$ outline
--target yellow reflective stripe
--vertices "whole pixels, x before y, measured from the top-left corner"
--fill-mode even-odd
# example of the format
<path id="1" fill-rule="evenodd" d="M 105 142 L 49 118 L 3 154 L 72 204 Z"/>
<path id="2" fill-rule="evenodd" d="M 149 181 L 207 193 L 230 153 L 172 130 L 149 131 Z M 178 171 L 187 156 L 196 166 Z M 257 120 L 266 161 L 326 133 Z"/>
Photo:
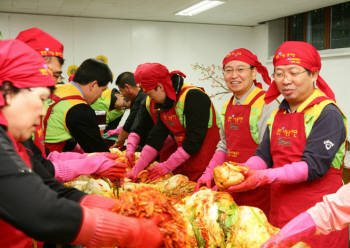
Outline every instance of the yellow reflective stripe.
<path id="1" fill-rule="evenodd" d="M 296 112 L 299 113 L 297 112 L 302 112 L 305 108 L 306 107 L 315 99 L 318 97 L 325 96 L 325 94 L 321 91 L 319 89 L 315 89 L 311 95 L 298 107 Z"/>
<path id="2" fill-rule="evenodd" d="M 145 105 L 147 110 L 150 115 L 151 115 L 150 105 L 151 101 L 151 99 L 148 95 L 146 98 L 146 104 Z"/>

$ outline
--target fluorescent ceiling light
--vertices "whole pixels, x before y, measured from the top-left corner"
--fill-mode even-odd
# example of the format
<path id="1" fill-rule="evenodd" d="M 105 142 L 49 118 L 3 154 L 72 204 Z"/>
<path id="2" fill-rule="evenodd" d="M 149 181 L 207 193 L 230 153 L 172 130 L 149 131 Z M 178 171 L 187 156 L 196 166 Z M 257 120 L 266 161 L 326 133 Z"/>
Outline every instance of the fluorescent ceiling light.
<path id="1" fill-rule="evenodd" d="M 204 0 L 190 7 L 176 13 L 175 15 L 190 16 L 192 16 L 198 14 L 202 12 L 220 5 L 224 3 L 223 1 L 205 0 Z"/>

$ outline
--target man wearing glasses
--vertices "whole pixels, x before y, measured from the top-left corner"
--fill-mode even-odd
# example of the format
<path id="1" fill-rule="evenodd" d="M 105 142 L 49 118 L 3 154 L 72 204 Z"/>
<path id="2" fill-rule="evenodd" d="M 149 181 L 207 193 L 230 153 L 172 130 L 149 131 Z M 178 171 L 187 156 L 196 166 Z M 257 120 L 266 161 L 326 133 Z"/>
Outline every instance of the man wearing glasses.
<path id="1" fill-rule="evenodd" d="M 49 69 L 50 69 L 57 84 L 62 83 L 63 79 L 62 74 L 62 67 L 64 62 L 63 55 L 63 50 L 64 48 L 62 43 L 49 34 L 43 31 L 38 28 L 34 27 L 20 32 L 16 38 L 18 40 L 20 40 L 38 52 L 43 56 L 47 63 Z"/>
<path id="2" fill-rule="evenodd" d="M 272 111 L 278 107 L 276 102 L 266 105 L 264 102 L 265 91 L 261 90 L 261 84 L 256 81 L 256 72 L 260 73 L 265 83 L 270 85 L 270 79 L 267 69 L 260 63 L 255 55 L 246 49 L 241 48 L 232 51 L 224 58 L 223 63 L 224 79 L 227 86 L 233 95 L 225 104 L 221 113 L 222 122 L 223 124 L 220 130 L 221 139 L 218 144 L 216 151 L 207 168 L 197 183 L 197 190 L 201 185 L 212 186 L 213 174 L 213 169 L 219 165 L 226 161 L 232 161 L 238 163 L 245 163 L 249 157 L 253 156 L 255 150 L 262 139 L 266 126 L 266 122 Z M 268 217 L 269 209 L 269 188 L 266 187 L 249 193 L 234 193 L 234 198 L 238 205 L 246 205 L 260 207 Z"/>

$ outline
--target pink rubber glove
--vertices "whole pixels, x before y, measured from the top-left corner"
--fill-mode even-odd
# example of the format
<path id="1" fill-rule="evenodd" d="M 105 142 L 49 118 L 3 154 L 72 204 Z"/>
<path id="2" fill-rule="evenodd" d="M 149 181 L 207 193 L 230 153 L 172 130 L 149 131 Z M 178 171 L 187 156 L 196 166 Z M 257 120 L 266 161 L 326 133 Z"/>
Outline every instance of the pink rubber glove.
<path id="1" fill-rule="evenodd" d="M 158 153 L 158 151 L 154 148 L 148 145 L 145 145 L 141 152 L 140 158 L 138 160 L 136 164 L 131 171 L 128 172 L 126 176 L 127 177 L 132 179 L 135 180 L 140 171 L 141 171 L 149 165 L 156 157 Z"/>
<path id="2" fill-rule="evenodd" d="M 116 205 L 116 200 L 111 198 L 97 195 L 93 194 L 88 195 L 84 196 L 80 202 L 80 205 L 83 207 L 94 208 L 98 208 L 111 211 L 112 210 L 113 210 Z"/>
<path id="3" fill-rule="evenodd" d="M 138 145 L 140 141 L 140 137 L 137 133 L 131 132 L 128 136 L 126 150 L 126 156 L 130 165 L 133 166 L 134 166 L 135 162 L 135 152 Z"/>
<path id="4" fill-rule="evenodd" d="M 155 248 L 160 247 L 162 240 L 162 235 L 157 226 L 161 220 L 159 217 L 150 220 L 140 219 L 118 215 L 112 212 L 96 208 L 97 209 L 90 209 L 86 207 L 83 207 L 83 216 L 81 228 L 76 238 L 73 242 L 73 244 L 81 244 L 87 247 L 114 247 L 116 246 L 126 248 L 140 248 L 144 247 L 151 248 Z"/>
<path id="5" fill-rule="evenodd" d="M 276 183 L 287 184 L 291 184 L 303 182 L 307 181 L 308 175 L 308 165 L 304 160 L 299 162 L 294 162 L 291 164 L 287 164 L 282 167 L 277 168 L 260 170 L 256 170 L 250 169 L 245 176 L 245 180 L 241 183 L 237 185 L 232 186 L 226 189 L 226 191 L 231 192 L 241 192 L 251 190 L 267 184 Z"/>
<path id="6" fill-rule="evenodd" d="M 148 178 L 153 181 L 162 176 L 172 171 L 183 163 L 191 157 L 182 147 L 179 147 L 165 162 L 159 163 L 153 167 L 147 170 L 149 171 Z"/>
<path id="7" fill-rule="evenodd" d="M 294 218 L 290 221 L 281 229 L 279 233 L 271 238 L 260 247 L 263 248 L 279 248 L 290 247 L 296 243 L 302 240 L 315 234 L 316 228 L 315 222 L 313 220 L 310 214 L 303 212 Z"/>
<path id="8" fill-rule="evenodd" d="M 55 179 L 61 182 L 66 182 L 72 180 L 78 176 L 83 175 L 98 174 L 116 165 L 116 161 L 110 159 L 103 155 L 98 154 L 89 156 L 87 158 L 83 159 L 66 160 L 62 161 L 57 160 L 53 162 L 55 170 Z"/>
<path id="9" fill-rule="evenodd" d="M 349 226 L 350 220 L 350 197 L 349 199 L 350 191 L 350 183 L 342 186 L 336 193 L 323 196 L 323 200 L 307 210 L 308 213 L 310 214 L 316 225 L 316 234 L 326 235 L 332 232 L 337 230 L 341 230 Z"/>
<path id="10" fill-rule="evenodd" d="M 226 154 L 224 151 L 220 151 L 220 150 L 215 152 L 206 169 L 202 175 L 197 181 L 197 184 L 195 190 L 197 192 L 202 185 L 206 185 L 206 187 L 210 188 L 212 187 L 213 175 L 213 170 L 218 166 L 224 163 L 225 162 Z"/>
<path id="11" fill-rule="evenodd" d="M 120 134 L 123 128 L 123 126 L 122 126 L 120 127 L 119 127 L 116 129 L 111 130 L 107 131 L 107 136 L 106 136 L 107 138 L 111 136 L 115 136 Z"/>
<path id="12" fill-rule="evenodd" d="M 119 162 L 115 162 L 117 163 L 113 166 L 102 172 L 98 173 L 99 176 L 101 176 L 109 178 L 112 182 L 117 180 L 119 178 L 124 178 L 126 174 L 126 170 L 129 166 L 126 164 Z"/>
<path id="13" fill-rule="evenodd" d="M 86 158 L 88 154 L 87 153 L 83 153 L 69 152 L 61 152 L 53 151 L 52 153 L 51 151 L 47 157 L 47 159 L 51 161 L 52 162 L 59 160 L 64 160 L 81 159 Z"/>
<path id="14" fill-rule="evenodd" d="M 267 169 L 268 167 L 266 163 L 263 159 L 258 156 L 253 156 L 249 158 L 243 165 L 249 167 L 251 169 L 258 170 Z"/>

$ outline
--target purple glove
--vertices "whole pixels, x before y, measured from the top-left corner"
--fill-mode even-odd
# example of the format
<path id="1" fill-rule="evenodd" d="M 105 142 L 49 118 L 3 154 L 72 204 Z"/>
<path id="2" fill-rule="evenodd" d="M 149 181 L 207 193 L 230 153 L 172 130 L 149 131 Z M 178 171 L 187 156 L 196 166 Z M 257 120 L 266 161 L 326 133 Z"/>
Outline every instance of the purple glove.
<path id="1" fill-rule="evenodd" d="M 58 160 L 52 162 L 54 166 L 55 170 L 55 179 L 61 182 L 66 182 L 72 180 L 78 176 L 83 175 L 88 175 L 96 173 L 97 174 L 101 173 L 110 168 L 116 165 L 116 161 L 112 160 L 101 154 L 96 154 L 83 159 L 77 159 L 60 161 Z"/>
<path id="2" fill-rule="evenodd" d="M 215 168 L 219 165 L 223 164 L 225 162 L 226 154 L 224 151 L 220 151 L 220 150 L 215 152 L 206 169 L 200 178 L 198 179 L 195 191 L 198 191 L 199 189 L 202 185 L 206 185 L 209 189 L 210 188 L 212 187 L 213 173 L 214 168 Z"/>
<path id="3" fill-rule="evenodd" d="M 158 153 L 158 151 L 154 148 L 146 144 L 142 150 L 140 157 L 135 165 L 132 170 L 127 173 L 126 177 L 130 178 L 134 180 L 138 177 L 137 176 L 139 173 L 141 171 L 153 161 L 156 157 Z"/>
<path id="4" fill-rule="evenodd" d="M 300 241 L 315 234 L 316 228 L 315 222 L 313 220 L 310 214 L 303 212 L 294 218 L 290 221 L 281 229 L 279 233 L 271 238 L 260 247 L 263 248 L 276 248 L 280 247 L 282 248 L 286 247 L 290 247 L 299 241 Z"/>
<path id="5" fill-rule="evenodd" d="M 135 163 L 135 153 L 137 146 L 138 145 L 140 141 L 140 137 L 137 133 L 131 132 L 128 136 L 126 150 L 126 156 L 130 165 L 133 166 Z"/>
<path id="6" fill-rule="evenodd" d="M 81 159 L 86 158 L 88 154 L 87 153 L 83 153 L 69 152 L 61 152 L 53 151 L 52 153 L 51 151 L 47 157 L 47 159 L 51 161 L 52 162 L 54 162 L 58 160 L 64 160 Z"/>
<path id="7" fill-rule="evenodd" d="M 299 162 L 294 162 L 290 164 L 287 164 L 282 167 L 277 168 L 260 170 L 256 170 L 250 169 L 247 173 L 244 181 L 237 185 L 232 186 L 226 189 L 226 191 L 231 192 L 239 192 L 251 190 L 267 184 L 275 183 L 288 184 L 294 184 L 307 181 L 308 175 L 308 165 L 304 160 Z"/>
<path id="8" fill-rule="evenodd" d="M 111 136 L 119 135 L 121 132 L 123 128 L 123 126 L 119 127 L 119 128 L 107 131 L 107 136 L 106 136 L 107 138 Z"/>
<path id="9" fill-rule="evenodd" d="M 148 178 L 153 181 L 162 176 L 168 173 L 176 168 L 191 157 L 182 147 L 179 147 L 165 162 L 159 163 L 153 167 L 149 169 L 148 168 L 149 173 Z"/>

